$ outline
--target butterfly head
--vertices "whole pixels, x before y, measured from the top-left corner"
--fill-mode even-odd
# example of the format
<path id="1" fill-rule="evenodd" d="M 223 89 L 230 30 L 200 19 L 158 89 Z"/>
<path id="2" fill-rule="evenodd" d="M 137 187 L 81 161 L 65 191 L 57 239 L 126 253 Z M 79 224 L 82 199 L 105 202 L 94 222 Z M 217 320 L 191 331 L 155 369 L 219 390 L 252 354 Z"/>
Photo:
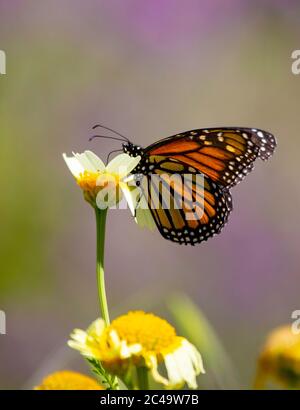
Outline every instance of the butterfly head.
<path id="1" fill-rule="evenodd" d="M 134 144 L 130 142 L 122 144 L 123 152 L 133 157 L 136 157 L 143 154 L 143 148 L 140 146 Z"/>

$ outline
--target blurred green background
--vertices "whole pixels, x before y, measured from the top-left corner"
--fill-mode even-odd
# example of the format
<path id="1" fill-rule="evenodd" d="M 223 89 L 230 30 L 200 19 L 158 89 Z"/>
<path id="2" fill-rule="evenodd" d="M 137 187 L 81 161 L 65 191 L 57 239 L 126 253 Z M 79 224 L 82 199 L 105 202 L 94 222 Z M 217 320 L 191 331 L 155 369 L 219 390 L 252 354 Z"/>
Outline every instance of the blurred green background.
<path id="1" fill-rule="evenodd" d="M 299 208 L 300 204 L 299 173 L 300 128 L 299 115 L 300 77 L 291 73 L 291 52 L 300 48 L 299 1 L 279 1 L 139 0 L 46 0 L 40 1 L 0 0 L 0 48 L 7 54 L 7 74 L 0 76 L 0 171 L 1 188 L 0 201 L 1 235 L 0 310 L 6 311 L 7 335 L 0 335 L 0 388 L 30 388 L 47 371 L 64 368 L 86 369 L 82 359 L 64 345 L 73 327 L 86 327 L 98 314 L 95 268 L 95 228 L 93 212 L 83 199 L 61 157 L 62 152 L 80 151 L 88 148 L 105 158 L 108 152 L 119 147 L 117 142 L 104 140 L 88 143 L 92 125 L 100 122 L 119 130 L 141 145 L 147 145 L 160 138 L 193 128 L 230 125 L 257 127 L 271 131 L 278 138 L 278 148 L 270 163 L 257 162 L 254 172 L 232 191 L 235 208 L 226 227 L 221 235 L 197 247 L 179 247 L 162 239 L 158 233 L 141 230 L 134 224 L 128 211 L 110 211 L 106 247 L 106 271 L 109 303 L 115 315 L 133 308 L 148 309 L 172 319 L 165 303 L 171 293 L 179 291 L 186 293 L 202 311 L 218 335 L 236 370 L 236 381 L 227 380 L 227 387 L 250 388 L 254 376 L 256 357 L 265 336 L 273 326 L 290 321 L 291 312 L 300 308 Z M 207 387 L 223 387 L 217 382 Z"/>

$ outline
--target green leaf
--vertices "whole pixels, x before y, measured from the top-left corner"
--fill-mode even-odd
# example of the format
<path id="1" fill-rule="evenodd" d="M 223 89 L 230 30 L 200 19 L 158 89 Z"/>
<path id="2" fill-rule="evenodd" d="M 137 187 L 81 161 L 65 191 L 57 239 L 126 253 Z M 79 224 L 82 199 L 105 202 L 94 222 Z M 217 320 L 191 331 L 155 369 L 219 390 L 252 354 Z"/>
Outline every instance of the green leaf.
<path id="1" fill-rule="evenodd" d="M 93 359 L 87 359 L 90 364 L 92 368 L 93 373 L 99 378 L 101 384 L 108 390 L 117 390 L 118 388 L 117 378 L 114 376 L 106 372 L 99 360 Z"/>

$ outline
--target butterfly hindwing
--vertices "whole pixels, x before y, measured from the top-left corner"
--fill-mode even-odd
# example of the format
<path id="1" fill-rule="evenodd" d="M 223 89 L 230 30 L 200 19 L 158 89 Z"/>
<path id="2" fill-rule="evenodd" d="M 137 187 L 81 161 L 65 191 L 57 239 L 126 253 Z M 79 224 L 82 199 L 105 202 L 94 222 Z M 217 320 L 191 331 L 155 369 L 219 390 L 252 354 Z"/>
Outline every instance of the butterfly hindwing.
<path id="1" fill-rule="evenodd" d="M 209 178 L 195 171 L 191 172 L 191 168 L 175 160 L 160 157 L 155 159 L 155 166 L 152 172 L 144 176 L 141 183 L 142 194 L 147 198 L 147 203 L 157 227 L 162 236 L 167 239 L 180 244 L 189 244 L 194 245 L 206 240 L 213 235 L 218 234 L 226 223 L 230 212 L 232 208 L 231 201 L 231 196 L 228 190 L 221 187 Z"/>

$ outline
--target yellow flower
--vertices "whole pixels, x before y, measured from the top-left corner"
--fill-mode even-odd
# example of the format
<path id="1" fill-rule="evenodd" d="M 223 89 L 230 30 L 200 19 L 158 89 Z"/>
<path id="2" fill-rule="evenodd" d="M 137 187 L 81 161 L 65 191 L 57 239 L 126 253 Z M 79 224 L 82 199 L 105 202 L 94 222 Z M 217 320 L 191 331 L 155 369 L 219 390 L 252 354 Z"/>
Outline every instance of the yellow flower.
<path id="1" fill-rule="evenodd" d="M 117 156 L 105 166 L 103 162 L 97 155 L 90 151 L 85 151 L 83 154 L 73 153 L 73 156 L 69 157 L 65 154 L 62 155 L 69 169 L 75 178 L 78 184 L 83 191 L 84 197 L 93 207 L 97 207 L 101 209 L 105 209 L 117 205 L 123 194 L 127 200 L 131 201 L 131 191 L 128 185 L 124 180 L 137 165 L 141 159 L 139 156 L 135 157 L 131 157 L 127 154 L 121 154 Z M 130 207 L 132 207 L 130 202 Z"/>
<path id="2" fill-rule="evenodd" d="M 257 388 L 265 388 L 268 381 L 274 382 L 286 388 L 300 388 L 300 334 L 293 333 L 290 325 L 284 325 L 273 330 L 268 337 L 259 357 L 258 364 L 255 386 Z"/>
<path id="3" fill-rule="evenodd" d="M 85 375 L 75 372 L 66 370 L 64 371 L 59 371 L 51 374 L 44 378 L 39 386 L 35 387 L 35 390 L 104 390 L 104 388 L 93 379 Z"/>
<path id="4" fill-rule="evenodd" d="M 175 329 L 166 321 L 152 314 L 141 311 L 135 311 L 119 317 L 112 322 L 110 326 L 106 327 L 101 319 L 96 320 L 86 331 L 75 329 L 71 335 L 71 339 L 68 343 L 70 347 L 77 349 L 87 358 L 99 360 L 106 370 L 126 380 L 131 379 L 132 385 L 137 385 L 132 380 L 135 376 L 135 369 L 145 368 L 150 372 L 154 380 L 162 384 L 167 388 L 181 388 L 186 384 L 191 388 L 197 388 L 196 376 L 204 372 L 201 356 L 195 347 L 184 338 L 176 335 Z M 159 370 L 159 366 L 164 367 L 164 374 Z"/>

